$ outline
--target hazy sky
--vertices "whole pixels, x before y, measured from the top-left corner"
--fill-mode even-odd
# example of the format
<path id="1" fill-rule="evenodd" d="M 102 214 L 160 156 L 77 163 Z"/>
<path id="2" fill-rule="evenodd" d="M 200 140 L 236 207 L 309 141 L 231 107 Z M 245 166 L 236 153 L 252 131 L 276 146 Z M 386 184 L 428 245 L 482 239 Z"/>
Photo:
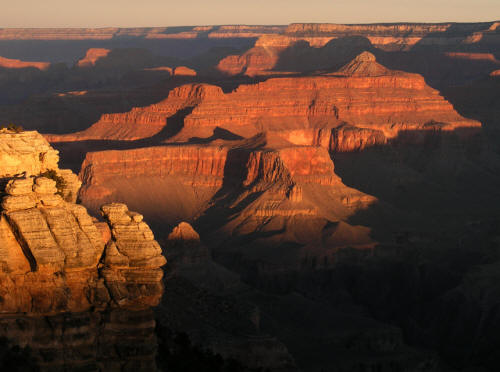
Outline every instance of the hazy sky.
<path id="1" fill-rule="evenodd" d="M 231 24 L 286 24 L 294 22 L 370 23 L 377 22 L 397 22 L 491 21 L 500 19 L 500 0 L 2 0 L 0 12 L 0 27 L 95 27 L 118 26 L 122 27 Z"/>

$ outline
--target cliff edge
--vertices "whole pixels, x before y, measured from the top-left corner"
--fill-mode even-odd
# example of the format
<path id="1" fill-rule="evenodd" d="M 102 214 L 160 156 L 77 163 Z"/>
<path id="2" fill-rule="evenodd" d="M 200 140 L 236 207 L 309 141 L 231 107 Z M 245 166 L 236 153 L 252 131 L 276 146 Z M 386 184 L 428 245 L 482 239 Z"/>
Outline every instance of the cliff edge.
<path id="1" fill-rule="evenodd" d="M 110 204 L 102 206 L 101 210 L 104 221 L 100 222 L 90 216 L 85 207 L 74 202 L 80 184 L 75 174 L 58 168 L 58 154 L 39 133 L 1 130 L 0 138 L 0 313 L 48 314 L 69 311 L 84 311 L 91 308 L 124 307 L 132 309 L 141 309 L 157 304 L 163 291 L 161 266 L 167 263 L 149 227 L 138 213 L 130 212 L 125 204 Z"/>

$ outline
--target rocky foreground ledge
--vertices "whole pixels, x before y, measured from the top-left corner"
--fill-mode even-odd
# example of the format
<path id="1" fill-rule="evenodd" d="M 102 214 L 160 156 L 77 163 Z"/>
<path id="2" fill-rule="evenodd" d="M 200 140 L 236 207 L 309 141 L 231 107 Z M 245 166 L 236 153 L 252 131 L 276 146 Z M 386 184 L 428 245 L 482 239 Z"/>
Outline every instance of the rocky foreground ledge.
<path id="1" fill-rule="evenodd" d="M 163 292 L 162 278 L 163 272 L 161 268 L 166 262 L 151 230 L 138 213 L 130 212 L 125 204 L 109 204 L 102 206 L 101 211 L 104 221 L 100 222 L 89 215 L 85 207 L 74 202 L 80 185 L 76 176 L 71 171 L 58 169 L 58 154 L 38 132 L 24 132 L 18 133 L 2 130 L 0 137 L 0 313 L 52 314 L 67 311 L 76 312 L 91 309 L 100 309 L 121 307 L 129 309 L 144 309 L 157 304 Z"/>

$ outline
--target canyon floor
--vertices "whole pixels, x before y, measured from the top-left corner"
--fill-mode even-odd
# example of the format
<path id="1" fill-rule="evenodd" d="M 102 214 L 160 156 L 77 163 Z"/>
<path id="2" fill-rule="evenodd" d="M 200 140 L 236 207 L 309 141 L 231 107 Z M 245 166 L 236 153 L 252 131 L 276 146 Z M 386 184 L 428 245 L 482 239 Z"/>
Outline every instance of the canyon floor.
<path id="1" fill-rule="evenodd" d="M 333 24 L 293 24 L 286 26 L 224 26 L 123 29 L 0 29 L 0 124 L 16 124 L 0 132 L 1 237 L 5 253 L 0 248 L 0 336 L 5 338 L 2 363 L 14 363 L 18 357 L 43 369 L 122 370 L 307 371 L 496 371 L 500 361 L 495 351 L 500 344 L 498 297 L 500 251 L 500 22 L 473 23 L 341 25 Z M 57 194 L 47 174 L 66 185 Z"/>

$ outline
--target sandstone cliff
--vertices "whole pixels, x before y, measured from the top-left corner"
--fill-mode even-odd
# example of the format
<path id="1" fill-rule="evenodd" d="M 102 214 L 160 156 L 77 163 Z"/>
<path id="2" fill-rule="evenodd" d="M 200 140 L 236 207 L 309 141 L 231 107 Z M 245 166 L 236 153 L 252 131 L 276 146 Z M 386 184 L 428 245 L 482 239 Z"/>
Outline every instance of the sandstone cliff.
<path id="1" fill-rule="evenodd" d="M 206 207 L 207 203 L 222 185 L 227 155 L 227 148 L 215 146 L 184 146 L 162 146 L 116 151 L 89 152 L 86 156 L 79 175 L 84 184 L 80 193 L 81 201 L 93 211 L 98 211 L 101 204 L 114 200 L 125 202 L 135 209 L 144 213 L 150 222 L 176 223 L 180 220 L 190 220 Z"/>
<path id="2" fill-rule="evenodd" d="M 91 307 L 126 306 L 133 308 L 145 308 L 158 302 L 162 292 L 162 272 L 160 268 L 165 262 L 160 248 L 148 226 L 142 220 L 142 216 L 129 212 L 124 204 L 103 205 L 102 212 L 106 222 L 97 222 L 89 216 L 85 207 L 63 199 L 64 191 L 56 182 L 73 179 L 73 187 L 77 190 L 79 185 L 71 172 L 59 170 L 57 152 L 36 132 L 12 133 L 4 130 L 0 135 L 2 166 L 0 173 L 3 181 L 1 189 L 2 200 L 0 211 L 0 293 L 1 299 L 0 312 L 40 314 L 68 311 L 84 311 Z M 45 177 L 55 174 L 56 180 Z"/>
<path id="3" fill-rule="evenodd" d="M 217 241 L 228 236 L 241 237 L 253 231 L 265 230 L 274 226 L 268 223 L 271 219 L 283 227 L 282 241 L 296 241 L 295 228 L 304 220 L 304 232 L 299 240 L 302 244 L 317 243 L 316 237 L 331 246 L 342 247 L 349 245 L 363 247 L 372 245 L 368 230 L 361 227 L 350 227 L 343 223 L 322 231 L 329 221 L 343 221 L 358 210 L 374 202 L 374 198 L 345 186 L 334 172 L 333 163 L 326 149 L 319 146 L 295 146 L 272 133 L 258 135 L 248 140 L 241 140 L 223 145 L 173 145 L 127 150 L 88 153 L 79 176 L 85 185 L 79 194 L 83 203 L 95 211 L 100 203 L 116 200 L 125 201 L 145 214 L 149 220 L 164 224 L 175 224 L 181 221 L 195 221 L 213 233 Z M 345 233 L 350 229 L 354 229 L 352 233 Z M 148 194 L 142 191 L 147 188 Z"/>
<path id="4" fill-rule="evenodd" d="M 80 141 L 89 139 L 122 140 L 135 140 L 152 136 L 159 133 L 165 126 L 169 125 L 169 119 L 175 121 L 173 117 L 178 112 L 192 108 L 199 104 L 202 100 L 207 99 L 216 100 L 223 95 L 222 89 L 216 86 L 204 84 L 188 84 L 172 89 L 169 93 L 167 98 L 158 103 L 143 107 L 136 107 L 128 112 L 112 114 L 103 114 L 99 120 L 89 128 L 83 131 L 65 135 L 48 135 L 47 138 L 52 142 Z M 172 126 L 179 125 L 174 122 Z"/>
<path id="5" fill-rule="evenodd" d="M 472 58 L 477 59 L 482 53 L 477 53 L 477 50 L 496 50 L 500 41 L 500 35 L 496 22 L 457 24 L 450 23 L 436 24 L 365 24 L 353 25 L 331 24 L 290 24 L 283 33 L 263 35 L 257 40 L 252 48 L 239 55 L 230 55 L 219 62 L 217 69 L 225 75 L 245 74 L 251 76 L 313 71 L 319 69 L 330 69 L 347 57 L 361 48 L 386 52 L 408 52 L 416 50 L 422 51 L 445 52 L 448 56 L 457 57 L 476 54 Z M 388 53 L 389 57 L 395 53 Z"/>
<path id="6" fill-rule="evenodd" d="M 394 49 L 408 49 L 418 43 L 430 45 L 439 45 L 454 44 L 460 41 L 463 43 L 473 43 L 488 37 L 498 40 L 498 34 L 495 22 L 484 22 L 482 23 L 463 23 L 417 24 L 405 23 L 383 24 L 366 24 L 352 25 L 330 24 L 292 24 L 288 26 L 284 34 L 288 36 L 299 37 L 330 38 L 334 38 L 357 35 L 365 37 L 370 40 L 370 42 L 378 47 Z"/>
<path id="7" fill-rule="evenodd" d="M 370 236 L 370 230 L 362 226 L 352 226 L 347 223 L 348 217 L 376 202 L 375 198 L 345 186 L 334 172 L 334 165 L 325 148 L 312 146 L 280 147 L 266 145 L 256 150 L 241 148 L 232 150 L 230 160 L 233 170 L 226 173 L 227 184 L 233 186 L 221 189 L 212 201 L 213 207 L 205 211 L 196 224 L 206 239 L 215 250 L 216 254 L 226 258 L 234 255 L 240 258 L 225 264 L 238 268 L 251 267 L 257 262 L 279 270 L 286 268 L 298 269 L 301 261 L 307 257 L 334 255 L 338 249 L 347 247 L 366 248 L 372 247 L 374 243 Z M 245 164 L 243 173 L 238 171 L 238 164 Z"/>
<path id="8" fill-rule="evenodd" d="M 377 63 L 373 54 L 364 52 L 337 72 L 323 76 L 292 78 L 276 78 L 254 85 L 243 85 L 214 104 L 208 99 L 201 102 L 184 120 L 184 129 L 173 139 L 185 139 L 197 132 L 200 137 L 207 136 L 216 125 L 239 135 L 247 137 L 263 129 L 281 132 L 294 144 L 314 144 L 305 142 L 298 134 L 299 130 L 316 131 L 334 128 L 346 123 L 359 128 L 380 132 L 388 139 L 396 137 L 400 131 L 423 130 L 453 130 L 459 127 L 481 127 L 479 122 L 461 117 L 445 99 L 435 90 L 427 86 L 423 78 L 419 75 L 389 70 Z M 306 134 L 302 137 L 318 138 L 318 134 L 310 135 Z M 288 136 L 288 130 L 294 130 L 294 136 Z M 332 141 L 336 141 L 334 132 Z M 299 141 L 294 143 L 294 137 Z"/>
<path id="9" fill-rule="evenodd" d="M 153 136 L 163 130 L 169 142 L 184 142 L 196 138 L 211 138 L 217 129 L 222 129 L 233 135 L 249 138 L 263 131 L 271 131 L 279 134 L 293 144 L 304 145 L 317 145 L 317 139 L 321 137 L 321 145 L 333 150 L 359 150 L 360 146 L 347 148 L 347 143 L 356 143 L 356 140 L 345 140 L 345 136 L 352 135 L 354 131 L 342 131 L 344 145 L 338 146 L 339 139 L 335 137 L 339 132 L 332 129 L 347 124 L 359 128 L 364 136 L 375 135 L 364 140 L 363 144 L 383 143 L 382 135 L 388 140 L 397 137 L 400 132 L 419 130 L 454 130 L 461 127 L 476 128 L 482 126 L 479 122 L 460 116 L 438 91 L 428 86 L 420 75 L 390 70 L 379 64 L 371 53 L 364 52 L 336 72 L 308 77 L 291 77 L 275 78 L 256 84 L 241 85 L 236 90 L 225 94 L 218 86 L 203 84 L 189 84 L 173 89 L 166 100 L 147 107 L 136 108 L 126 113 L 103 115 L 99 121 L 85 131 L 69 135 L 48 137 L 53 141 L 64 141 L 94 139 L 134 140 Z M 174 120 L 176 113 L 182 115 Z"/>

